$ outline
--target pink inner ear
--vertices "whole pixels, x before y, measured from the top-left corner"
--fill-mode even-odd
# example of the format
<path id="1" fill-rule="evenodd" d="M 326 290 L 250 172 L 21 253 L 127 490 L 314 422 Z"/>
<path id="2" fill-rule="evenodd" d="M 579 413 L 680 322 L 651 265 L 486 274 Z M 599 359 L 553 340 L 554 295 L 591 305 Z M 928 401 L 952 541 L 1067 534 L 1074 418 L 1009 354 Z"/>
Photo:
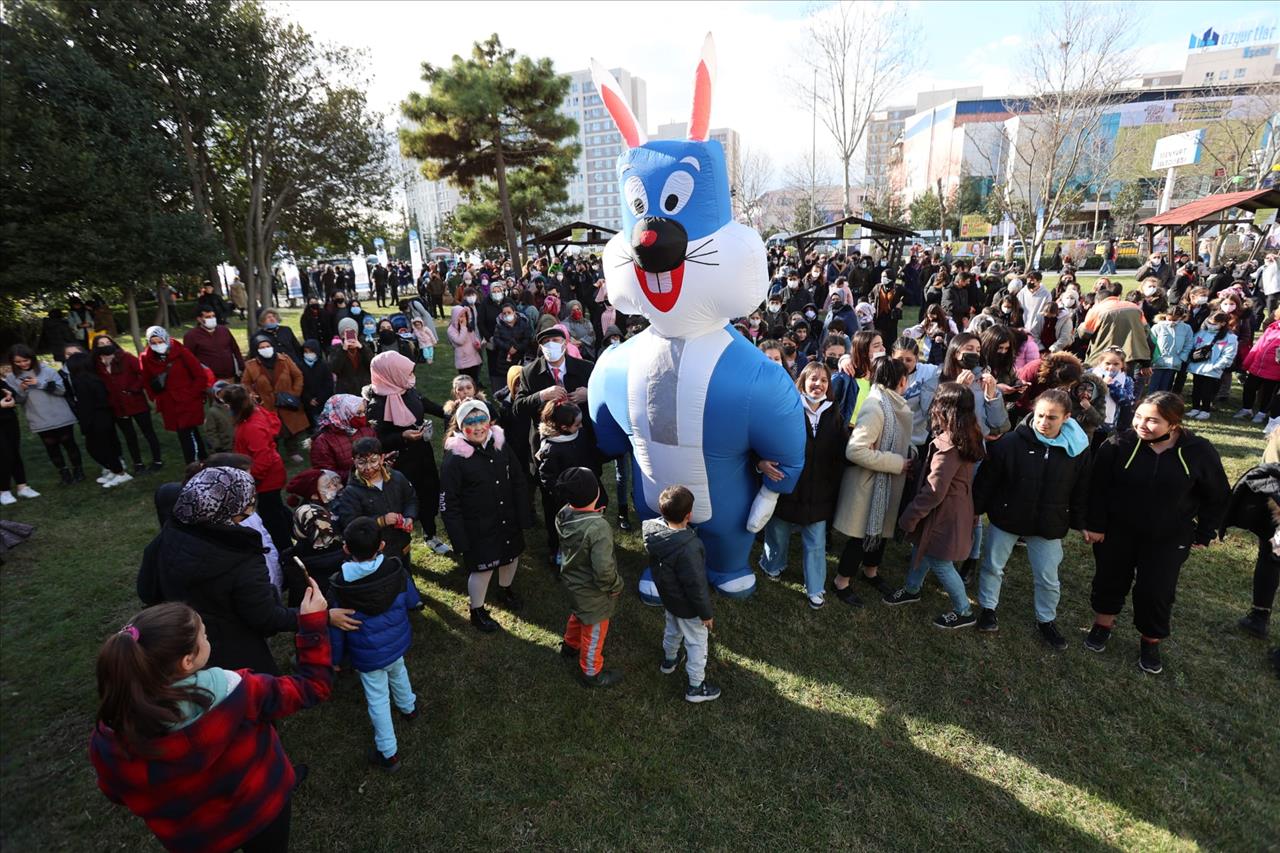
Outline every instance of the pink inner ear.
<path id="1" fill-rule="evenodd" d="M 696 69 L 693 107 L 689 133 L 689 139 L 696 141 L 705 141 L 708 137 L 711 104 L 712 84 L 709 70 L 705 62 L 700 60 Z"/>
<path id="2" fill-rule="evenodd" d="M 632 148 L 636 147 L 640 144 L 638 131 L 629 109 L 619 96 L 610 89 L 601 87 L 600 94 L 606 108 L 610 114 L 628 146 Z"/>

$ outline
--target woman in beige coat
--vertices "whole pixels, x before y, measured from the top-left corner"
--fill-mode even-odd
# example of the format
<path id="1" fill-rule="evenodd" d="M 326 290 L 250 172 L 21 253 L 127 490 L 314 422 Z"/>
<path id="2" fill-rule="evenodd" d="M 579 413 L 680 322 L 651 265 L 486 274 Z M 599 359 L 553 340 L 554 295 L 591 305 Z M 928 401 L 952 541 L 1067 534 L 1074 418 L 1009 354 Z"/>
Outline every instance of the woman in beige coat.
<path id="1" fill-rule="evenodd" d="M 907 370 L 902 361 L 882 356 L 873 361 L 871 377 L 872 384 L 846 447 L 846 458 L 853 464 L 844 471 L 832 527 L 849 538 L 843 550 L 834 582 L 836 596 L 845 603 L 856 606 L 862 603 L 849 583 L 854 574 L 883 594 L 886 585 L 877 572 L 884 553 L 885 537 L 893 534 L 906 477 L 910 469 L 912 414 L 902 394 L 907 386 Z"/>

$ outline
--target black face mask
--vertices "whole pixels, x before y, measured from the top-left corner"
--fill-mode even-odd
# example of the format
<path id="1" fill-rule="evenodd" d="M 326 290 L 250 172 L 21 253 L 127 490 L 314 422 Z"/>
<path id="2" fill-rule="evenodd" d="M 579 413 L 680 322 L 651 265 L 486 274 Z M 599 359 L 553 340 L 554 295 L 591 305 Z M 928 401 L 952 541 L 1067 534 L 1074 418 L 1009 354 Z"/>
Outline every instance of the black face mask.
<path id="1" fill-rule="evenodd" d="M 1148 439 L 1140 437 L 1140 441 L 1145 444 L 1153 444 L 1162 442 L 1166 440 L 1171 436 L 1172 432 L 1167 432 L 1160 436 Z"/>
<path id="2" fill-rule="evenodd" d="M 836 357 L 825 357 L 825 364 L 830 370 L 834 371 L 838 369 L 839 359 Z"/>
<path id="3" fill-rule="evenodd" d="M 380 343 L 387 344 L 395 343 L 397 337 L 394 331 L 390 330 L 383 330 L 378 333 L 378 339 Z"/>

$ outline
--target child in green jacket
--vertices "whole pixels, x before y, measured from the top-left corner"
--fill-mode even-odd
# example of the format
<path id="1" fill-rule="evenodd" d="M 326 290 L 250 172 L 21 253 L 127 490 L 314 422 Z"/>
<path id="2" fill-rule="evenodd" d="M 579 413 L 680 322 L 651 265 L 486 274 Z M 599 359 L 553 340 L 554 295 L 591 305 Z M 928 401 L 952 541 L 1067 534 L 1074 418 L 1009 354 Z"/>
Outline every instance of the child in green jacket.
<path id="1" fill-rule="evenodd" d="M 557 490 L 566 503 L 554 518 L 562 553 L 561 582 L 569 594 L 572 608 L 561 651 L 564 656 L 578 658 L 583 683 L 589 687 L 608 687 L 621 681 L 621 672 L 604 669 L 602 652 L 610 620 L 623 587 L 616 565 L 612 530 L 603 517 L 604 493 L 595 474 L 589 468 L 575 467 L 563 471 L 556 482 Z"/>

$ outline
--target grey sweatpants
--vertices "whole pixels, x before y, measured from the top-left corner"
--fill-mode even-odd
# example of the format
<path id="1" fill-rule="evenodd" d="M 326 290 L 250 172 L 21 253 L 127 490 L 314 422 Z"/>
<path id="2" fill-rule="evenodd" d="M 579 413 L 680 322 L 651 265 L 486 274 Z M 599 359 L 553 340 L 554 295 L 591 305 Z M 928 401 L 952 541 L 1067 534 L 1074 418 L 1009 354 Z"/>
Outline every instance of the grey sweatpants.
<path id="1" fill-rule="evenodd" d="M 687 654 L 686 669 L 690 686 L 697 687 L 703 683 L 708 650 L 709 631 L 699 618 L 679 618 L 665 610 L 665 628 L 663 642 L 664 657 L 669 660 L 676 659 L 683 639 Z"/>

